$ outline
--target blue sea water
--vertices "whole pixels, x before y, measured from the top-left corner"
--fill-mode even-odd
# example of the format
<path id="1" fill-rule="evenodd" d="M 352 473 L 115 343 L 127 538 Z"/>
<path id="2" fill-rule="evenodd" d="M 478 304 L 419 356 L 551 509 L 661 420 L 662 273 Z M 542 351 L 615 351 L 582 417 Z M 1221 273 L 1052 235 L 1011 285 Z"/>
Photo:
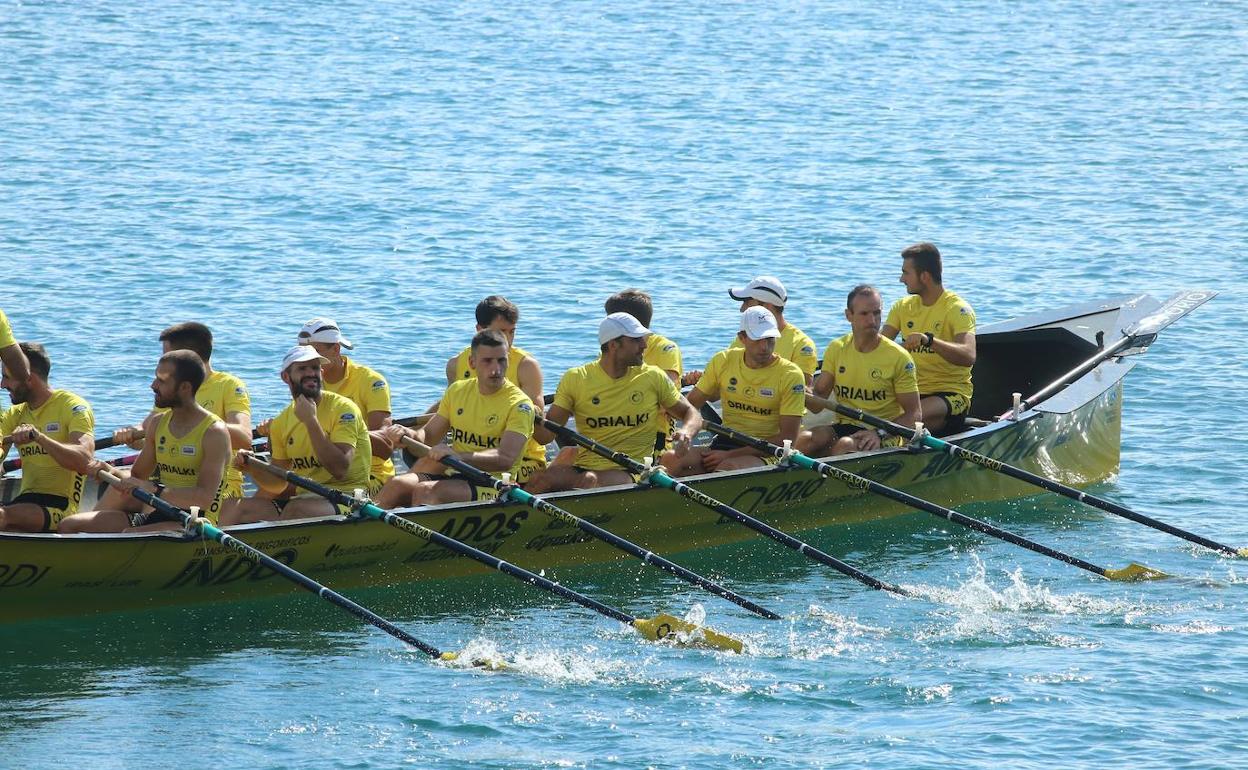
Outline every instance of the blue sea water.
<path id="1" fill-rule="evenodd" d="M 1208 287 L 1222 295 L 1163 334 L 1126 382 L 1122 474 L 1098 490 L 1141 510 L 1233 543 L 1246 544 L 1242 336 L 1245 319 L 1243 233 L 1248 195 L 1248 19 L 1240 2 L 674 2 L 62 3 L 0 2 L 0 302 L 21 337 L 45 341 L 54 359 L 53 381 L 90 399 L 102 431 L 144 415 L 159 329 L 186 318 L 209 322 L 217 336 L 216 366 L 248 380 L 257 417 L 274 414 L 288 399 L 275 369 L 302 320 L 328 314 L 355 340 L 357 357 L 390 376 L 398 414 L 416 413 L 439 396 L 443 363 L 473 332 L 472 307 L 486 293 L 503 292 L 523 309 L 518 343 L 540 357 L 550 390 L 563 370 L 592 357 L 603 297 L 628 285 L 647 288 L 656 299 L 655 329 L 681 342 L 688 367 L 702 364 L 735 332 L 736 307 L 725 291 L 757 274 L 779 275 L 791 292 L 789 317 L 822 344 L 845 331 L 840 302 L 852 284 L 875 281 L 895 300 L 901 247 L 928 238 L 946 254 L 946 284 L 975 305 L 981 324 L 1097 296 Z M 750 640 L 748 655 L 732 656 L 642 644 L 618 625 L 493 578 L 364 595 L 406 628 L 446 648 L 497 649 L 518 662 L 510 674 L 488 674 L 437 665 L 309 599 L 0 628 L 0 766 L 511 767 L 1131 766 L 1167 768 L 1247 766 L 1248 608 L 1243 565 L 1130 523 L 1045 497 L 975 510 L 1101 564 L 1147 563 L 1186 578 L 1144 585 L 1108 583 L 1003 544 L 914 521 L 879 530 L 845 556 L 876 575 L 911 586 L 933 601 L 893 600 L 754 542 L 725 581 L 782 609 L 787 620 L 770 624 L 631 565 L 573 575 L 570 582 L 617 605 L 697 613 Z"/>

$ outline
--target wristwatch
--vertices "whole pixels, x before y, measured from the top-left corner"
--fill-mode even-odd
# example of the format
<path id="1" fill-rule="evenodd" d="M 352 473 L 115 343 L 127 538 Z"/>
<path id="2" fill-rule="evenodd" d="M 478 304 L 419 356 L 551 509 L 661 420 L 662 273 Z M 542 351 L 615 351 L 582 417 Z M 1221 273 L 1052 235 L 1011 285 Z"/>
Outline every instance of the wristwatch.
<path id="1" fill-rule="evenodd" d="M 888 438 L 888 433 L 883 429 L 876 429 L 876 434 L 882 442 Z"/>
<path id="2" fill-rule="evenodd" d="M 929 332 L 924 333 L 926 340 L 926 344 L 929 348 L 933 344 L 934 338 L 933 333 Z"/>

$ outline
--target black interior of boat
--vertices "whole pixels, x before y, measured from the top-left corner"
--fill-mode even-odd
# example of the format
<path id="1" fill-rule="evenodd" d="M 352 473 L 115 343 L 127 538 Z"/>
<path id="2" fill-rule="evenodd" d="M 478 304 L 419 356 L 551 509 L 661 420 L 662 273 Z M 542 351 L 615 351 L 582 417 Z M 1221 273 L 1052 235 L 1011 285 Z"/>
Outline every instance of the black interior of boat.
<path id="1" fill-rule="evenodd" d="M 1020 392 L 1025 398 L 1048 385 L 1093 355 L 1098 349 L 1097 345 L 1064 328 L 1041 328 L 977 335 L 977 359 L 973 369 L 974 394 L 970 411 L 972 417 L 991 420 L 1012 407 L 1012 393 Z"/>

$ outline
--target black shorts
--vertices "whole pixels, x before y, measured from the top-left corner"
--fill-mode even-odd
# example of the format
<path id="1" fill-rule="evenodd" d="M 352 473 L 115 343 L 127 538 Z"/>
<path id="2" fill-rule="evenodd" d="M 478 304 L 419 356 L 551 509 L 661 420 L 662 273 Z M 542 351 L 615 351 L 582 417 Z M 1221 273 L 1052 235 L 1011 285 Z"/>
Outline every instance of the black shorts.
<path id="1" fill-rule="evenodd" d="M 740 448 L 747 445 L 734 440 L 724 435 L 716 434 L 708 448 L 711 450 L 719 451 L 730 450 Z"/>
<path id="2" fill-rule="evenodd" d="M 67 497 L 42 493 L 27 492 L 18 495 L 8 504 L 28 504 L 38 506 L 42 510 L 44 518 L 44 524 L 41 532 L 52 532 L 60 520 L 66 516 L 69 505 L 69 501 Z"/>
<path id="3" fill-rule="evenodd" d="M 920 398 L 933 397 L 939 398 L 945 403 L 947 412 L 945 425 L 940 431 L 941 436 L 961 432 L 965 427 L 965 420 L 969 413 L 970 400 L 961 394 L 950 392 L 936 392 L 932 393 L 920 394 Z"/>
<path id="4" fill-rule="evenodd" d="M 154 509 L 146 513 L 135 513 L 129 514 L 130 524 L 131 527 L 137 527 L 152 524 L 168 522 L 183 523 L 183 517 L 172 514 L 166 513 L 158 509 Z"/>

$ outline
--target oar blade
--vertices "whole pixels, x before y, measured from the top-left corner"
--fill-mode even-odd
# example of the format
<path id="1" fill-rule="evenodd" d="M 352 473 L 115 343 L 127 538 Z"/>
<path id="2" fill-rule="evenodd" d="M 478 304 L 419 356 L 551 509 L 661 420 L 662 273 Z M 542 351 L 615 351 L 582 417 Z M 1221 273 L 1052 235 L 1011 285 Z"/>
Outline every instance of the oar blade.
<path id="1" fill-rule="evenodd" d="M 1131 582 L 1148 580 L 1165 579 L 1171 577 L 1167 573 L 1136 563 L 1131 563 L 1126 567 L 1114 570 L 1105 570 L 1105 576 L 1112 580 L 1123 582 Z"/>
<path id="2" fill-rule="evenodd" d="M 1138 321 L 1123 332 L 1127 336 L 1154 337 L 1162 330 L 1190 313 L 1217 295 L 1217 291 L 1201 290 L 1182 290 L 1166 300 L 1158 311 Z"/>
<path id="3" fill-rule="evenodd" d="M 508 668 L 506 661 L 501 658 L 490 655 L 478 655 L 466 657 L 465 653 L 453 652 L 447 652 L 440 654 L 439 660 L 449 663 L 458 663 L 463 662 L 473 667 L 491 671 L 502 671 Z"/>
<path id="4" fill-rule="evenodd" d="M 1240 548 L 1235 551 L 1237 555 L 1242 558 L 1248 558 L 1248 548 Z"/>
<path id="5" fill-rule="evenodd" d="M 652 641 L 670 641 L 683 645 L 696 646 L 742 653 L 745 646 L 740 640 L 709 628 L 695 624 L 665 613 L 661 613 L 653 618 L 637 618 L 632 624 L 644 637 Z"/>

